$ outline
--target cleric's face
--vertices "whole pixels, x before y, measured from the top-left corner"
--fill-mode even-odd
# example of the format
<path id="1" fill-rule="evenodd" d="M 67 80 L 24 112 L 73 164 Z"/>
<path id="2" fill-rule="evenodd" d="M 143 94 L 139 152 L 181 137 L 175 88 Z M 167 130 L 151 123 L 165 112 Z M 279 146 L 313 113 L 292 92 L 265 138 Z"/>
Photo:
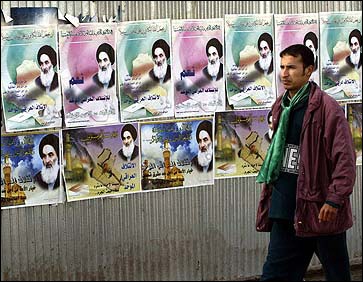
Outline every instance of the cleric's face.
<path id="1" fill-rule="evenodd" d="M 164 51 L 159 47 L 157 47 L 154 51 L 154 61 L 157 66 L 161 66 L 162 65 L 166 62 L 166 57 Z"/>
<path id="2" fill-rule="evenodd" d="M 99 69 L 103 71 L 105 71 L 110 67 L 111 63 L 109 57 L 106 52 L 103 52 L 103 51 L 99 53 L 98 60 Z"/>
<path id="3" fill-rule="evenodd" d="M 266 41 L 262 40 L 260 43 L 259 49 L 261 57 L 264 58 L 266 58 L 271 52 L 271 51 Z"/>
<path id="4" fill-rule="evenodd" d="M 48 55 L 46 54 L 42 54 L 39 59 L 40 63 L 40 67 L 42 72 L 45 74 L 49 73 L 50 70 L 53 66 L 51 61 Z"/>

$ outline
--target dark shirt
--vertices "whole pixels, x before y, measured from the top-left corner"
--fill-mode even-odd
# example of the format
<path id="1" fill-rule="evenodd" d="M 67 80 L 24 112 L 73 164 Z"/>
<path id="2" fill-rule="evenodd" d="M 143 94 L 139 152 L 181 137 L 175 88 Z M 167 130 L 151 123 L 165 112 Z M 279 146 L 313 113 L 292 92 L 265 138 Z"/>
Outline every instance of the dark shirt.
<path id="1" fill-rule="evenodd" d="M 166 81 L 170 80 L 171 76 L 171 68 L 169 64 L 167 67 L 167 70 L 164 78 L 163 83 L 168 82 Z M 160 81 L 159 78 L 154 75 L 154 72 L 152 68 L 149 72 L 149 75 L 152 80 L 156 82 L 159 82 Z"/>
<path id="2" fill-rule="evenodd" d="M 265 71 L 260 67 L 259 61 L 256 61 L 254 65 L 257 70 L 261 73 L 264 74 Z M 273 60 L 272 58 L 270 65 L 268 69 L 267 74 L 270 74 L 273 70 Z"/>
<path id="3" fill-rule="evenodd" d="M 355 66 L 351 61 L 351 60 L 350 56 L 347 56 L 345 60 L 348 65 L 352 68 L 355 68 Z M 358 64 L 358 68 L 360 68 L 362 64 L 362 54 L 361 52 L 360 57 Z"/>
<path id="4" fill-rule="evenodd" d="M 93 79 L 94 83 L 100 87 L 100 88 L 104 88 L 104 84 L 100 82 L 100 81 L 98 77 L 98 73 L 96 73 L 93 77 Z M 115 70 L 113 70 L 111 76 L 111 78 L 108 84 L 108 87 L 106 88 L 110 88 L 114 86 L 115 84 Z"/>
<path id="5" fill-rule="evenodd" d="M 47 190 L 48 190 L 48 184 L 43 181 L 40 170 L 34 177 L 33 179 L 34 183 L 38 184 L 40 188 Z M 60 183 L 59 172 L 58 173 L 57 178 L 53 187 L 54 190 L 58 188 L 59 188 Z"/>
<path id="6" fill-rule="evenodd" d="M 216 79 L 217 81 L 223 77 L 223 65 L 224 64 L 220 63 L 219 71 L 218 71 Z M 213 78 L 208 72 L 208 68 L 207 66 L 203 68 L 203 73 L 209 80 L 213 80 Z"/>
<path id="7" fill-rule="evenodd" d="M 283 162 L 279 177 L 273 185 L 273 189 L 271 201 L 271 207 L 269 213 L 269 218 L 294 220 L 295 209 L 296 205 L 296 194 L 297 182 L 299 167 L 300 143 L 300 138 L 304 116 L 308 105 L 308 99 L 305 102 L 296 106 L 296 108 L 291 110 L 289 121 L 289 127 L 287 132 Z"/>
<path id="8" fill-rule="evenodd" d="M 52 91 L 57 88 L 58 88 L 59 84 L 58 81 L 58 77 L 57 73 L 55 73 L 52 80 L 50 87 L 50 91 Z M 35 79 L 35 84 L 44 91 L 46 91 L 46 87 L 42 84 L 40 77 L 40 76 Z"/>
<path id="9" fill-rule="evenodd" d="M 138 151 L 138 146 L 135 145 L 133 152 L 131 156 L 130 160 L 134 160 L 138 155 L 139 149 Z M 119 150 L 118 154 L 122 160 L 123 159 L 125 161 L 127 161 L 127 159 L 124 155 L 123 153 L 123 149 L 122 149 L 120 150 Z"/>
<path id="10" fill-rule="evenodd" d="M 196 154 L 196 157 L 195 155 L 191 161 L 192 167 L 196 168 L 198 171 L 203 172 L 203 167 L 199 164 L 198 160 L 198 156 Z M 212 170 L 213 168 L 213 159 L 209 164 L 207 172 L 208 170 L 208 172 Z"/>

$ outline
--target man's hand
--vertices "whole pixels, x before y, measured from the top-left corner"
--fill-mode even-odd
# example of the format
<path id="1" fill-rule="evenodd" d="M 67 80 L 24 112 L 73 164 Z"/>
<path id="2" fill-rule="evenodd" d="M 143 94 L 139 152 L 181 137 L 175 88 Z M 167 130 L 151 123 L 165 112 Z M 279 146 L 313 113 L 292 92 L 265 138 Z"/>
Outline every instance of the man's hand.
<path id="1" fill-rule="evenodd" d="M 338 213 L 338 208 L 335 208 L 330 205 L 325 203 L 320 210 L 318 218 L 320 223 L 325 221 L 330 222 L 335 220 L 336 219 L 337 211 Z"/>

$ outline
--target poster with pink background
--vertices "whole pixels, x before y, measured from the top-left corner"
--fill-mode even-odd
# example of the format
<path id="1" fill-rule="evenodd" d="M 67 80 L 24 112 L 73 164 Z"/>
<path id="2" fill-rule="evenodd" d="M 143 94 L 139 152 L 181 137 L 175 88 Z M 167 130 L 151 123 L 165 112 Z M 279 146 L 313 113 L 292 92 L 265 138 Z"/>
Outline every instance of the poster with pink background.
<path id="1" fill-rule="evenodd" d="M 118 99 L 116 93 L 116 68 L 115 37 L 116 25 L 111 23 L 107 24 L 92 23 L 94 24 L 82 24 L 76 27 L 69 25 L 60 26 L 59 33 L 59 39 L 61 74 L 61 80 L 63 96 L 63 102 L 65 117 L 65 123 L 67 127 L 109 124 L 115 123 L 119 121 Z"/>
<path id="2" fill-rule="evenodd" d="M 206 20 L 172 20 L 172 30 L 174 67 L 172 73 L 174 80 L 174 86 L 175 116 L 179 117 L 208 115 L 212 115 L 216 111 L 225 109 L 224 76 L 224 46 L 224 30 L 223 19 L 210 19 Z"/>
<path id="3" fill-rule="evenodd" d="M 310 48 L 314 54 L 315 62 L 314 70 L 310 78 L 311 81 L 313 81 L 319 85 L 320 84 L 319 63 L 319 28 L 318 13 L 311 13 L 307 14 L 295 14 L 297 15 L 277 14 L 274 15 L 275 36 L 275 47 L 276 69 L 276 76 L 277 96 L 281 95 L 285 91 L 280 79 L 280 65 L 281 59 L 279 53 L 289 46 L 296 44 L 303 44 Z"/>

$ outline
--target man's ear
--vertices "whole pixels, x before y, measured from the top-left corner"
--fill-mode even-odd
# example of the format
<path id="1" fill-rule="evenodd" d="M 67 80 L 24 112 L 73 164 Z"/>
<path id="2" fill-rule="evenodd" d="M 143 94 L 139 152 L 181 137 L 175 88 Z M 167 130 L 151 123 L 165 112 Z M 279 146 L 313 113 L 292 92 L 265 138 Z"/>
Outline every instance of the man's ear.
<path id="1" fill-rule="evenodd" d="M 310 65 L 306 67 L 305 69 L 305 73 L 309 78 L 314 70 L 314 66 L 312 65 Z"/>

